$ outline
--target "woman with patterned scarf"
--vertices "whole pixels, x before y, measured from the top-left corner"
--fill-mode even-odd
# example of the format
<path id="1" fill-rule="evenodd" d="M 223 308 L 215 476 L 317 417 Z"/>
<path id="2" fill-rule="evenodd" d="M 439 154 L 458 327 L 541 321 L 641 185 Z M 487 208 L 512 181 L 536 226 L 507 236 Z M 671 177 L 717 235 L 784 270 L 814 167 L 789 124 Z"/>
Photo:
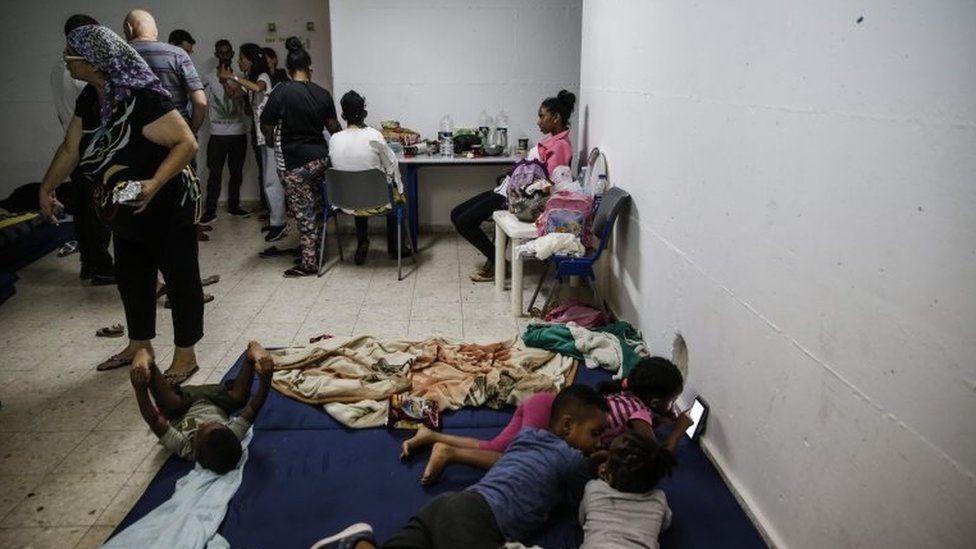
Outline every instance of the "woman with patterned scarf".
<path id="1" fill-rule="evenodd" d="M 172 307 L 173 329 L 176 349 L 167 376 L 174 385 L 182 382 L 198 369 L 193 345 L 203 336 L 203 295 L 199 272 L 196 231 L 199 197 L 199 184 L 188 164 L 197 152 L 197 142 L 181 115 L 170 104 L 170 96 L 138 53 L 114 32 L 104 26 L 86 25 L 69 32 L 63 61 L 74 78 L 89 82 L 77 100 L 74 116 L 43 180 L 40 193 L 40 206 L 45 216 L 53 216 L 60 207 L 53 190 L 78 166 L 91 186 L 97 212 L 113 232 L 117 285 L 123 302 L 130 339 L 126 348 L 96 367 L 101 371 L 129 365 L 138 349 L 152 351 L 151 340 L 155 337 L 157 271 L 162 273 Z M 141 189 L 134 198 L 115 195 L 131 182 L 139 182 Z"/>

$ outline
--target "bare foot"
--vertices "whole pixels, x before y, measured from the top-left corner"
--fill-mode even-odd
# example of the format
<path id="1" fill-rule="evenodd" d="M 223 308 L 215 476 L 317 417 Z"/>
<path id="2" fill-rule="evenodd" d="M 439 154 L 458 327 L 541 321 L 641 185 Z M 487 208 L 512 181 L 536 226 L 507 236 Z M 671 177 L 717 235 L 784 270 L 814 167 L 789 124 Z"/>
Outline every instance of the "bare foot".
<path id="1" fill-rule="evenodd" d="M 247 356 L 257 365 L 264 359 L 271 359 L 270 355 L 266 349 L 258 342 L 253 340 L 248 343 L 247 352 Z"/>
<path id="2" fill-rule="evenodd" d="M 411 457 L 411 451 L 421 449 L 435 442 L 436 433 L 424 425 L 421 425 L 416 434 L 402 443 L 401 450 L 400 459 L 404 460 Z"/>
<path id="3" fill-rule="evenodd" d="M 437 442 L 433 446 L 430 456 L 421 481 L 422 485 L 430 485 L 436 482 L 444 469 L 449 463 L 453 453 L 453 448 L 445 443 Z"/>

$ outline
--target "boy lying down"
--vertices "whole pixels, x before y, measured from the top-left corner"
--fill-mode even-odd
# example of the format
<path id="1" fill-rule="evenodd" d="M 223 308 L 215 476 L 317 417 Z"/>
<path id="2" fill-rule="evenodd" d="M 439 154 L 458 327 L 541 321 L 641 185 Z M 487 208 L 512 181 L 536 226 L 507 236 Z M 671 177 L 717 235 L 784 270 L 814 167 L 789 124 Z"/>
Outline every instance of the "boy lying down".
<path id="1" fill-rule="evenodd" d="M 166 449 L 184 459 L 197 461 L 202 466 L 219 474 L 225 473 L 235 468 L 242 455 L 241 441 L 256 418 L 268 395 L 273 371 L 273 362 L 267 351 L 254 340 L 248 345 L 246 358 L 237 378 L 221 384 L 175 387 L 170 385 L 155 364 L 151 355 L 146 350 L 140 350 L 133 359 L 130 375 L 142 417 Z M 252 396 L 251 387 L 256 370 L 260 380 L 258 390 Z M 243 412 L 232 420 L 229 415 L 243 408 Z"/>

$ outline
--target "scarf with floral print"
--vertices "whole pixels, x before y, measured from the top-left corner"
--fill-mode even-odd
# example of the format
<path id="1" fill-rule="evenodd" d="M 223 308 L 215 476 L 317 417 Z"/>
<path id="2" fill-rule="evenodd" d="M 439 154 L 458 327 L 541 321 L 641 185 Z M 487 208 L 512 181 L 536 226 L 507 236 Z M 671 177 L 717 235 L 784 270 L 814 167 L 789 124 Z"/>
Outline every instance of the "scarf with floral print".
<path id="1" fill-rule="evenodd" d="M 141 56 L 128 43 L 109 28 L 97 25 L 86 25 L 75 29 L 67 35 L 67 45 L 79 55 L 83 57 L 106 76 L 105 93 L 100 105 L 100 117 L 103 128 L 108 125 L 116 104 L 129 98 L 132 89 L 145 89 L 155 91 L 167 98 L 171 96 Z"/>

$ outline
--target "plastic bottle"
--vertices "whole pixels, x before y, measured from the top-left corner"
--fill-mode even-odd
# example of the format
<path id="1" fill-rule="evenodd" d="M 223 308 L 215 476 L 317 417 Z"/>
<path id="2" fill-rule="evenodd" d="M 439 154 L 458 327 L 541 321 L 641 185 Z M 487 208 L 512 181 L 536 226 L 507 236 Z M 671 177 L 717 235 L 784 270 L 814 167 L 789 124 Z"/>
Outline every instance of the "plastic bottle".
<path id="1" fill-rule="evenodd" d="M 496 123 L 496 136 L 495 144 L 502 147 L 502 154 L 506 156 L 509 152 L 508 145 L 508 138 L 509 120 L 505 112 L 501 111 L 497 116 L 495 121 Z"/>
<path id="2" fill-rule="evenodd" d="M 483 110 L 480 115 L 479 120 L 479 134 L 481 138 L 483 150 L 486 150 L 490 145 L 489 139 L 490 137 L 492 123 L 492 119 L 488 114 L 486 110 Z"/>
<path id="3" fill-rule="evenodd" d="M 609 182 L 606 174 L 600 174 L 596 182 L 595 181 L 591 190 L 593 198 L 593 210 L 594 212 L 598 210 L 601 202 L 603 194 L 609 186 Z"/>
<path id="4" fill-rule="evenodd" d="M 446 115 L 441 119 L 439 136 L 440 146 L 440 155 L 446 157 L 453 156 L 453 130 L 454 128 L 452 119 L 450 115 Z"/>

